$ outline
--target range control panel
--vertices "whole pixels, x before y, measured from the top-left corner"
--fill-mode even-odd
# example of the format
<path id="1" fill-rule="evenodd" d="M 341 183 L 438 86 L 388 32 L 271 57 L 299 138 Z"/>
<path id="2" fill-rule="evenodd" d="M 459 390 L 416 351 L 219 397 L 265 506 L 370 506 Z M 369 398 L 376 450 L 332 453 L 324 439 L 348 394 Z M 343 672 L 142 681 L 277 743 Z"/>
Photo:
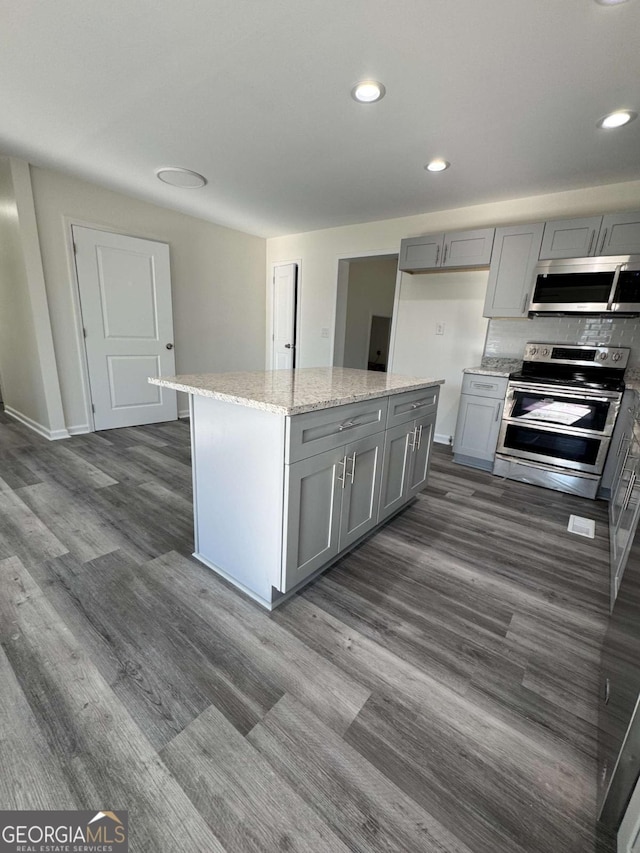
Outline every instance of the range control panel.
<path id="1" fill-rule="evenodd" d="M 567 345 L 563 344 L 530 342 L 526 344 L 524 354 L 524 361 L 557 364 L 571 364 L 621 368 L 626 368 L 630 353 L 630 349 L 625 347 L 589 346 Z"/>

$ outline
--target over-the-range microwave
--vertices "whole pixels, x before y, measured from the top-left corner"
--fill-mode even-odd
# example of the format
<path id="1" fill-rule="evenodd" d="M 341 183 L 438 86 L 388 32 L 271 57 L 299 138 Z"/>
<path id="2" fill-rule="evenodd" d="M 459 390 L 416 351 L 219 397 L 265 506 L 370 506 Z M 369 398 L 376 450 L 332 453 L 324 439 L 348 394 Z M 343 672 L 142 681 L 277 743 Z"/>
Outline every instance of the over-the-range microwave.
<path id="1" fill-rule="evenodd" d="M 535 268 L 529 313 L 533 315 L 544 314 L 640 314 L 640 255 L 549 260 L 541 262 Z"/>

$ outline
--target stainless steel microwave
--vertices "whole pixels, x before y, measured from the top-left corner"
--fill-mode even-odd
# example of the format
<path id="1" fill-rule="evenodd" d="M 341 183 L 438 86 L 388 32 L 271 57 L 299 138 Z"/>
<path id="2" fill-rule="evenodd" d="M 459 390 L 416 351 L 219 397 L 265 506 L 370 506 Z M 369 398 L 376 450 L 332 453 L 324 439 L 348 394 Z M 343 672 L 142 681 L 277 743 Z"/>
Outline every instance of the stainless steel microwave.
<path id="1" fill-rule="evenodd" d="M 531 302 L 529 306 L 529 314 L 640 314 L 640 255 L 627 255 L 621 256 L 552 260 L 541 262 L 535 268 Z"/>

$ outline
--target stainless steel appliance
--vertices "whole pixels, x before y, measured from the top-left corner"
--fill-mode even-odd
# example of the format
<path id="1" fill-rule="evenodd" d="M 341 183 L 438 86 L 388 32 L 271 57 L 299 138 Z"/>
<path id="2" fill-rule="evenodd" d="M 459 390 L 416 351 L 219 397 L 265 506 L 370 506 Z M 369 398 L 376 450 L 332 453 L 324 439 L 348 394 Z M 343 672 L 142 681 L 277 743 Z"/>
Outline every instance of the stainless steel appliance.
<path id="1" fill-rule="evenodd" d="M 595 499 L 624 388 L 623 377 L 629 355 L 629 349 L 598 346 L 594 347 L 531 342 L 526 345 L 522 370 L 510 374 L 493 472 L 497 475 Z"/>
<path id="2" fill-rule="evenodd" d="M 529 314 L 623 314 L 632 315 L 640 313 L 640 255 L 552 260 L 541 262 L 535 268 Z"/>

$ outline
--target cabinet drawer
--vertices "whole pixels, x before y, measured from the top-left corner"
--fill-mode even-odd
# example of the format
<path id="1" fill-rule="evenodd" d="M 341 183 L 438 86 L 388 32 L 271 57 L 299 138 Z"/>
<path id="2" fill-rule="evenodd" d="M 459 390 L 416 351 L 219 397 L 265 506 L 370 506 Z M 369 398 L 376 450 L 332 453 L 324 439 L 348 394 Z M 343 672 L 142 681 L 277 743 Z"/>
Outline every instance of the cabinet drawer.
<path id="1" fill-rule="evenodd" d="M 387 416 L 388 397 L 381 398 L 309 412 L 286 418 L 286 438 L 285 463 L 289 464 L 338 447 L 384 430 Z"/>
<path id="2" fill-rule="evenodd" d="M 500 399 L 504 399 L 508 381 L 507 377 L 496 377 L 479 374 L 468 373 L 463 375 L 462 394 L 469 394 Z"/>
<path id="3" fill-rule="evenodd" d="M 410 421 L 420 416 L 436 411 L 440 387 L 436 385 L 422 389 L 393 395 L 389 399 L 389 405 L 387 421 L 387 429 Z"/>

